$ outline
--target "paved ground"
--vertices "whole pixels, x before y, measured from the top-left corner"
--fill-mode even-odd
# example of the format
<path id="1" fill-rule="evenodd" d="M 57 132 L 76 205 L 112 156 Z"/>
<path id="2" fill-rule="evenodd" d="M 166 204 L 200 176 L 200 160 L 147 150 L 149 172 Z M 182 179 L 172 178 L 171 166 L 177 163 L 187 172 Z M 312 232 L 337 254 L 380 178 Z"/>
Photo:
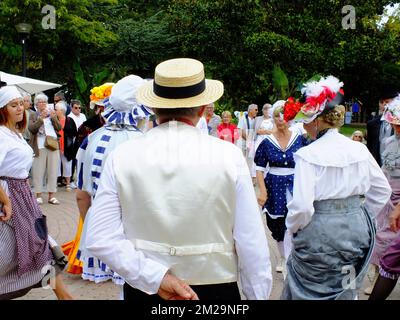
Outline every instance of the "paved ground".
<path id="1" fill-rule="evenodd" d="M 61 187 L 56 197 L 60 200 L 61 204 L 57 206 L 46 203 L 41 207 L 47 216 L 49 231 L 53 238 L 60 244 L 64 243 L 73 239 L 75 234 L 78 222 L 78 209 L 75 200 L 75 192 L 67 192 Z M 74 298 L 81 300 L 112 300 L 119 299 L 119 288 L 109 281 L 101 284 L 95 284 L 91 282 L 82 280 L 79 276 L 64 273 L 64 280 Z M 279 299 L 282 290 L 283 280 L 282 274 L 274 271 L 279 254 L 276 246 L 272 239 L 268 230 L 266 230 L 269 242 L 274 279 L 271 299 Z M 28 300 L 55 300 L 56 297 L 51 290 L 39 289 L 35 289 L 25 296 L 19 299 Z M 400 300 L 400 286 L 399 283 L 389 299 Z M 369 298 L 360 291 L 359 299 L 364 300 Z M 364 287 L 369 285 L 367 276 L 364 282 Z"/>

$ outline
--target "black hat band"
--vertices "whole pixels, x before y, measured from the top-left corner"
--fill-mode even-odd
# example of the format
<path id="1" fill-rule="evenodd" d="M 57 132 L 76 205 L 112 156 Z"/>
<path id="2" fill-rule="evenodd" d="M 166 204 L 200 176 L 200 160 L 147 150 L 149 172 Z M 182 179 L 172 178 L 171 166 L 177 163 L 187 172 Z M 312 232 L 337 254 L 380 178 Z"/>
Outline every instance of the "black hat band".
<path id="1" fill-rule="evenodd" d="M 183 87 L 170 87 L 159 85 L 154 81 L 153 84 L 153 92 L 158 96 L 163 98 L 172 99 L 181 99 L 193 97 L 198 95 L 204 92 L 206 86 L 204 78 L 202 81 L 194 85 Z"/>

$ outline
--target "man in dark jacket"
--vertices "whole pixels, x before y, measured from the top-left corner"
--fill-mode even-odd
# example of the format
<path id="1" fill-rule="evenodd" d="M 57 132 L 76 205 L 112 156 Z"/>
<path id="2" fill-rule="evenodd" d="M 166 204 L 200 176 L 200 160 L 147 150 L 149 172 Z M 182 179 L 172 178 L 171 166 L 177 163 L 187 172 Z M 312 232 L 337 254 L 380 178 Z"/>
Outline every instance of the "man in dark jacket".
<path id="1" fill-rule="evenodd" d="M 393 135 L 393 130 L 390 124 L 382 119 L 382 114 L 384 110 L 386 105 L 395 98 L 398 94 L 398 90 L 390 87 L 385 87 L 382 91 L 380 95 L 379 102 L 379 112 L 377 116 L 373 119 L 367 122 L 367 146 L 370 152 L 376 160 L 379 165 L 382 165 L 381 157 L 382 151 L 382 144 L 383 140 Z"/>

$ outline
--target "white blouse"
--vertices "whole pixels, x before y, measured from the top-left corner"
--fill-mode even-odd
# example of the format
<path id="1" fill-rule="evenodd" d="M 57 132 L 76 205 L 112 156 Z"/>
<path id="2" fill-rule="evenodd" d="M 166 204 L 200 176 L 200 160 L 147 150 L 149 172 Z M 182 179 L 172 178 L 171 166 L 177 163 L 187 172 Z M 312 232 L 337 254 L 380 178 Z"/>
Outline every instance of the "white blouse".
<path id="1" fill-rule="evenodd" d="M 202 133 L 207 135 L 209 134 L 207 122 L 205 118 L 203 117 L 201 117 L 198 122 L 196 126 Z"/>
<path id="2" fill-rule="evenodd" d="M 311 220 L 314 213 L 313 201 L 346 198 L 353 195 L 365 195 L 365 206 L 367 210 L 376 216 L 391 196 L 391 188 L 381 169 L 364 144 L 351 140 L 340 134 L 337 129 L 330 129 L 326 134 L 308 146 L 302 148 L 293 155 L 296 162 L 294 180 L 293 199 L 287 204 L 288 210 L 286 225 L 290 233 L 295 233 L 306 226 Z"/>
<path id="3" fill-rule="evenodd" d="M 21 134 L 17 134 L 12 131 L 5 126 L 0 126 L 0 176 L 10 177 L 17 178 L 27 178 L 33 161 L 33 150 L 27 143 Z"/>

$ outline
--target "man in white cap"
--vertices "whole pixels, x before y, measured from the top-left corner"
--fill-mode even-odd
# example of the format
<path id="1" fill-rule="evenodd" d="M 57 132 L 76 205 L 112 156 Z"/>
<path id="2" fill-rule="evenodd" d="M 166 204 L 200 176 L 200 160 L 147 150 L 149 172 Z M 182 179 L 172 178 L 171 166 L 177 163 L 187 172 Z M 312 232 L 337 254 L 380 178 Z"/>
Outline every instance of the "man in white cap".
<path id="1" fill-rule="evenodd" d="M 205 79 L 203 63 L 193 59 L 182 58 L 164 61 L 156 67 L 154 81 L 144 84 L 137 92 L 138 101 L 152 108 L 160 124 L 143 135 L 118 146 L 108 157 L 92 209 L 88 226 L 86 244 L 88 250 L 125 279 L 124 298 L 139 301 L 158 301 L 162 299 L 241 299 L 237 283 L 239 274 L 243 295 L 249 299 L 268 299 L 272 285 L 271 267 L 268 246 L 264 228 L 247 164 L 240 150 L 231 143 L 201 133 L 195 126 L 204 112 L 206 106 L 220 98 L 223 93 L 223 84 L 219 81 Z"/>

